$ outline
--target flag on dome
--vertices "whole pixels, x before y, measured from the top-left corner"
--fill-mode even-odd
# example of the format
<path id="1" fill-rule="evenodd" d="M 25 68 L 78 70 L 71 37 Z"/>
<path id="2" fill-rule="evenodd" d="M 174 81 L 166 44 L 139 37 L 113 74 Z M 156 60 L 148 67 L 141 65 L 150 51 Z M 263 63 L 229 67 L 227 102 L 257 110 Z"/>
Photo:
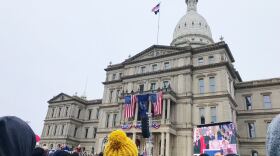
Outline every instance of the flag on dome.
<path id="1" fill-rule="evenodd" d="M 154 109 L 154 115 L 161 115 L 162 113 L 162 103 L 163 95 L 161 90 L 160 92 L 159 92 L 156 94 L 152 94 L 151 97 L 151 101 L 153 105 Z"/>
<path id="2" fill-rule="evenodd" d="M 128 96 L 125 96 L 125 103 L 124 114 L 125 118 L 130 118 L 134 116 L 135 109 L 136 99 L 136 95 L 132 95 Z"/>
<path id="3" fill-rule="evenodd" d="M 153 12 L 157 15 L 159 13 L 160 9 L 160 3 L 158 3 L 154 8 L 153 6 L 152 12 Z"/>

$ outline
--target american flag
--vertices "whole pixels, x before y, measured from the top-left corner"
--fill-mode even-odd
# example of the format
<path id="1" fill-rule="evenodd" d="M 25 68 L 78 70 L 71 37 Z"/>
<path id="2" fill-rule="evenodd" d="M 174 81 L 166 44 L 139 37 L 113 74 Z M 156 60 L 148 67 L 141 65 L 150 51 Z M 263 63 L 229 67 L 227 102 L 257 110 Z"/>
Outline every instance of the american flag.
<path id="1" fill-rule="evenodd" d="M 125 118 L 129 119 L 130 118 L 134 116 L 135 109 L 136 99 L 136 95 L 131 95 L 129 96 L 125 96 L 125 103 L 124 114 Z"/>
<path id="2" fill-rule="evenodd" d="M 163 94 L 161 90 L 159 93 L 158 91 L 158 93 L 151 96 L 151 100 L 153 104 L 154 108 L 154 115 L 161 115 L 162 113 L 162 104 Z"/>
<path id="3" fill-rule="evenodd" d="M 160 3 L 158 3 L 154 8 L 153 6 L 152 12 L 155 12 L 153 13 L 158 14 L 160 10 Z"/>

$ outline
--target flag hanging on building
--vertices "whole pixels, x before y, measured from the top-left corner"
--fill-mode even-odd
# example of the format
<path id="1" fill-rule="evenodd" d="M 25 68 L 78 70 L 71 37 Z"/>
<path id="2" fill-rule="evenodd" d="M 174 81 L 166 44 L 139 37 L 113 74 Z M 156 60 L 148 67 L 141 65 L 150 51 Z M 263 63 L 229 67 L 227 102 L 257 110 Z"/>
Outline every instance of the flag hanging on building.
<path id="1" fill-rule="evenodd" d="M 160 10 L 160 3 L 158 3 L 154 8 L 153 6 L 152 12 L 155 12 L 153 13 L 158 14 Z"/>
<path id="2" fill-rule="evenodd" d="M 136 96 L 137 95 L 131 95 L 129 96 L 125 96 L 125 103 L 124 114 L 125 118 L 128 118 L 126 119 L 133 117 L 135 112 Z"/>
<path id="3" fill-rule="evenodd" d="M 140 115 L 140 117 L 145 117 L 148 115 L 146 114 L 148 110 L 149 94 L 145 94 L 147 95 L 139 95 L 137 96 L 138 104 L 139 111 Z"/>
<path id="4" fill-rule="evenodd" d="M 156 94 L 152 94 L 151 97 L 151 101 L 153 105 L 154 109 L 154 115 L 161 115 L 162 113 L 162 104 L 163 94 L 161 90 L 160 92 L 159 92 Z"/>

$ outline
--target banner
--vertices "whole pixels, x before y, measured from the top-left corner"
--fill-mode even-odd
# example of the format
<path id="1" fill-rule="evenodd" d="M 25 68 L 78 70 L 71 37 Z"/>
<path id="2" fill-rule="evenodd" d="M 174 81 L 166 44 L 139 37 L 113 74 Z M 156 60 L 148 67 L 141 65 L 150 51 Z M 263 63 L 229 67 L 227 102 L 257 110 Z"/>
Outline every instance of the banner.
<path id="1" fill-rule="evenodd" d="M 139 114 L 141 118 L 143 117 L 147 117 L 148 108 L 149 100 L 149 94 L 145 94 L 147 95 L 138 95 L 137 98 L 138 100 Z"/>

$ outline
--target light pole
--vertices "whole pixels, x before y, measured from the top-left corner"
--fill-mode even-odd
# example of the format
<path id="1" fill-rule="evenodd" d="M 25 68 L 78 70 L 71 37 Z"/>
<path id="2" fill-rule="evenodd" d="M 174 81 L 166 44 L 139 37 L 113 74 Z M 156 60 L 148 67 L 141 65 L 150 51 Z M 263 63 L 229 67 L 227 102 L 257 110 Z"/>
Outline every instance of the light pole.
<path id="1" fill-rule="evenodd" d="M 147 156 L 152 156 L 152 150 L 153 146 L 152 141 L 152 133 L 151 128 L 152 130 L 151 126 L 152 128 L 152 113 L 147 113 L 149 120 L 149 127 L 150 137 L 146 139 L 146 146 L 147 152 Z"/>

